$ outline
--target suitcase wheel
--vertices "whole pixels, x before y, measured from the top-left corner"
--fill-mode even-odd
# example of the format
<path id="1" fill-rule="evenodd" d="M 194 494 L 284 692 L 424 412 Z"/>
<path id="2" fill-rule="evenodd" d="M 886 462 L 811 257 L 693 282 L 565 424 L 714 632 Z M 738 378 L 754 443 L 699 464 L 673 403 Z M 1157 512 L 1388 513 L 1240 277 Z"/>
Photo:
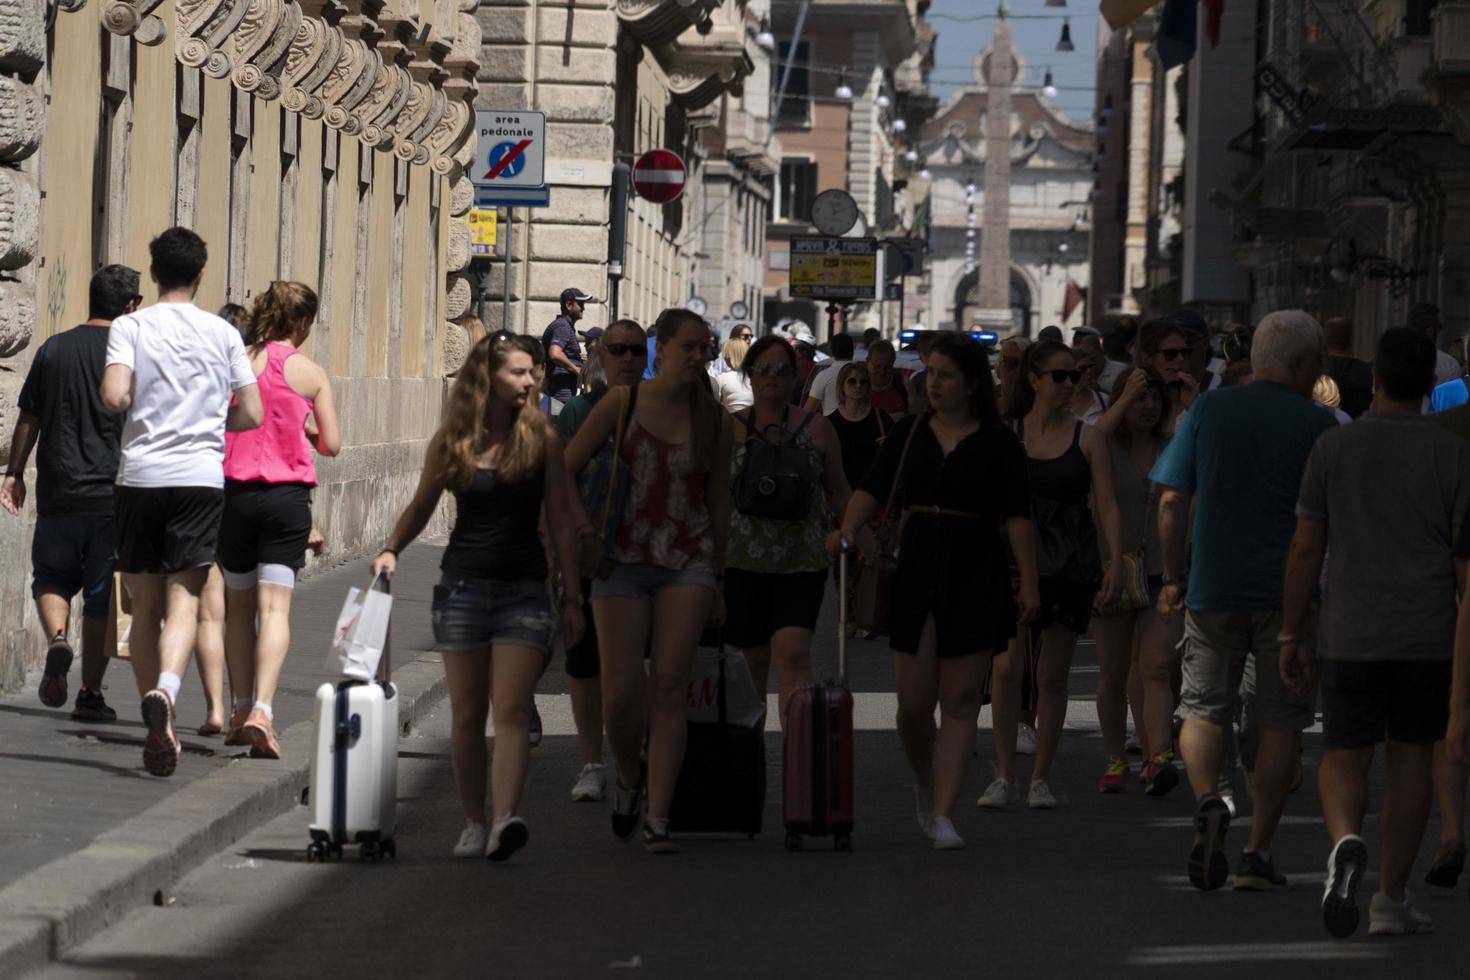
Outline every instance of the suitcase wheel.
<path id="1" fill-rule="evenodd" d="M 802 842 L 799 834 L 792 831 L 788 831 L 785 836 L 785 850 L 793 852 L 802 850 Z"/>
<path id="2" fill-rule="evenodd" d="M 839 835 L 834 838 L 834 851 L 851 852 L 853 849 L 851 835 Z"/>
<path id="3" fill-rule="evenodd" d="M 325 861 L 327 853 L 327 849 L 320 841 L 313 841 L 306 847 L 306 855 L 308 862 L 320 862 Z"/>
<path id="4" fill-rule="evenodd" d="M 383 858 L 392 859 L 396 859 L 396 844 L 394 840 L 390 838 L 381 842 L 379 846 L 379 853 Z"/>

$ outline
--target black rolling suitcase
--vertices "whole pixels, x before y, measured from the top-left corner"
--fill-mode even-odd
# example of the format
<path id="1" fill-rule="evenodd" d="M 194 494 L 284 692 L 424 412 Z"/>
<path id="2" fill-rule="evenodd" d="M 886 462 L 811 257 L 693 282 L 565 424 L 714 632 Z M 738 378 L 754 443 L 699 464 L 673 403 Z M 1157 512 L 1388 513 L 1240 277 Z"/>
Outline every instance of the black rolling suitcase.
<path id="1" fill-rule="evenodd" d="M 743 657 L 720 656 L 714 694 L 717 720 L 689 722 L 687 746 L 670 811 L 670 831 L 678 833 L 741 833 L 753 838 L 761 832 L 766 790 L 764 716 L 753 726 L 729 721 L 727 699 L 727 669 L 733 664 L 745 669 Z M 716 640 L 717 648 L 723 652 L 723 644 Z"/>

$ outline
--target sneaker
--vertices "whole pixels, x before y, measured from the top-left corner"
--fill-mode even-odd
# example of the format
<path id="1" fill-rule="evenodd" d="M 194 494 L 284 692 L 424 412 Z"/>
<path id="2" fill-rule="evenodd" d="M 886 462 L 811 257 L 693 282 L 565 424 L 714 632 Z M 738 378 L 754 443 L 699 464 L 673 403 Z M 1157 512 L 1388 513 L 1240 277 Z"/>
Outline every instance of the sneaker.
<path id="1" fill-rule="evenodd" d="M 1329 855 L 1323 897 L 1321 905 L 1324 924 L 1330 933 L 1339 938 L 1351 936 L 1359 926 L 1360 912 L 1356 904 L 1356 895 L 1367 866 L 1368 850 L 1362 838 L 1356 835 L 1346 835 L 1338 841 Z"/>
<path id="2" fill-rule="evenodd" d="M 115 721 L 117 716 L 115 710 L 107 705 L 103 696 L 100 691 L 92 691 L 82 687 L 78 692 L 74 708 L 70 716 L 73 720 L 95 722 L 110 722 Z"/>
<path id="3" fill-rule="evenodd" d="M 167 693 L 161 689 L 154 688 L 144 696 L 141 703 L 141 715 L 147 729 L 143 752 L 143 763 L 146 771 L 155 776 L 167 777 L 175 771 L 180 755 L 180 744 L 175 733 L 173 723 L 173 704 Z"/>
<path id="4" fill-rule="evenodd" d="M 1466 863 L 1466 848 L 1462 845 L 1452 845 L 1447 848 L 1441 848 L 1425 878 L 1426 884 L 1443 888 L 1455 888 Z"/>
<path id="5" fill-rule="evenodd" d="M 265 714 L 264 710 L 257 707 L 252 710 L 246 722 L 241 728 L 242 735 L 250 745 L 249 757 L 263 759 L 281 759 L 280 747 L 273 729 L 272 719 Z"/>
<path id="6" fill-rule="evenodd" d="M 628 841 L 636 834 L 641 816 L 641 801 L 643 790 L 642 780 L 634 788 L 624 788 L 619 780 L 615 779 L 615 789 L 613 795 L 613 809 L 611 820 L 613 833 L 619 840 Z"/>
<path id="7" fill-rule="evenodd" d="M 1036 732 L 1034 727 L 1023 722 L 1018 725 L 1016 745 L 1016 753 L 1022 755 L 1036 755 Z"/>
<path id="8" fill-rule="evenodd" d="M 1221 797 L 1210 795 L 1201 800 L 1195 814 L 1195 839 L 1188 858 L 1188 878 L 1195 887 L 1202 890 L 1216 890 L 1223 886 L 1229 874 L 1229 863 L 1222 849 L 1232 814 Z"/>
<path id="9" fill-rule="evenodd" d="M 606 798 L 606 769 L 603 764 L 594 763 L 584 765 L 571 791 L 571 799 L 576 802 L 601 801 Z"/>
<path id="10" fill-rule="evenodd" d="M 1030 784 L 1027 799 L 1027 806 L 1032 809 L 1054 809 L 1057 805 L 1057 801 L 1045 780 L 1033 780 Z"/>
<path id="11" fill-rule="evenodd" d="M 1383 893 L 1375 893 L 1370 900 L 1369 935 L 1397 935 L 1430 934 L 1434 932 L 1432 918 L 1412 905 L 1407 891 L 1404 900 L 1398 903 Z"/>
<path id="12" fill-rule="evenodd" d="M 531 715 L 528 728 L 529 744 L 532 749 L 539 746 L 543 739 L 543 725 L 539 710 L 533 700 Z"/>
<path id="13" fill-rule="evenodd" d="M 1125 742 L 1125 755 L 1143 756 L 1141 743 L 1135 733 L 1131 733 L 1127 735 Z"/>
<path id="14" fill-rule="evenodd" d="M 643 823 L 642 832 L 644 848 L 646 852 L 656 854 L 674 854 L 679 853 L 679 846 L 672 838 L 668 830 L 667 820 L 657 821 L 648 820 Z"/>
<path id="15" fill-rule="evenodd" d="M 1288 883 L 1286 877 L 1275 870 L 1273 860 L 1269 857 L 1263 858 L 1258 852 L 1243 852 L 1241 860 L 1238 866 L 1234 883 L 1234 890 L 1270 891 L 1277 887 L 1285 887 Z"/>
<path id="16" fill-rule="evenodd" d="M 228 746 L 251 746 L 251 741 L 243 731 L 243 727 L 250 717 L 253 710 L 253 705 L 243 705 L 232 708 L 227 733 L 223 743 Z"/>
<path id="17" fill-rule="evenodd" d="M 53 709 L 64 706 L 67 700 L 67 676 L 74 657 L 73 650 L 63 634 L 58 633 L 52 640 L 47 651 L 44 670 L 39 689 L 39 696 L 42 704 Z"/>
<path id="18" fill-rule="evenodd" d="M 991 783 L 977 801 L 977 805 L 983 808 L 999 810 L 1006 808 L 1017 795 L 1015 783 L 998 778 Z"/>
<path id="19" fill-rule="evenodd" d="M 484 823 L 479 822 L 467 821 L 459 839 L 453 850 L 453 856 L 457 858 L 466 858 L 479 857 L 485 853 L 488 829 Z"/>
<path id="20" fill-rule="evenodd" d="M 922 832 L 931 840 L 935 839 L 934 834 L 931 791 L 926 791 L 916 785 L 914 788 L 916 808 L 916 820 Z"/>
<path id="21" fill-rule="evenodd" d="M 1180 778 L 1177 770 L 1173 764 L 1174 754 L 1171 750 L 1153 756 L 1142 769 L 1140 779 L 1144 786 L 1146 795 L 1157 797 L 1166 796 L 1178 783 Z"/>
<path id="22" fill-rule="evenodd" d="M 937 850 L 956 850 L 963 849 L 965 845 L 963 838 L 958 834 L 950 819 L 942 816 L 935 816 L 932 821 L 932 828 L 929 832 L 933 848 Z"/>
<path id="23" fill-rule="evenodd" d="M 1099 792 L 1105 794 L 1114 794 L 1121 793 L 1125 789 L 1129 771 L 1127 763 L 1121 757 L 1113 756 L 1109 760 L 1098 786 Z"/>
<path id="24" fill-rule="evenodd" d="M 1232 793 L 1224 793 L 1219 795 L 1219 798 L 1228 810 L 1231 820 L 1237 816 L 1237 808 L 1234 797 Z"/>
<path id="25" fill-rule="evenodd" d="M 491 829 L 486 846 L 485 857 L 492 861 L 505 861 L 516 851 L 525 846 L 529 838 L 528 826 L 523 819 L 517 816 L 511 815 L 496 821 Z"/>

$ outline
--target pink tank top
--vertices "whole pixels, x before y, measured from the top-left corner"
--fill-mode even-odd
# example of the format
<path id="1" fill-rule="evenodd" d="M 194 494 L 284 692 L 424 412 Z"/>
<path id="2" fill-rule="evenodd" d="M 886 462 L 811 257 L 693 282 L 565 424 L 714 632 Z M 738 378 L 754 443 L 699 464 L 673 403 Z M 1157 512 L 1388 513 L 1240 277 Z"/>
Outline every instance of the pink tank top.
<path id="1" fill-rule="evenodd" d="M 224 474 L 227 480 L 275 483 L 299 483 L 314 487 L 316 483 L 313 450 L 305 434 L 304 421 L 313 404 L 293 390 L 284 377 L 284 366 L 287 359 L 300 352 L 292 346 L 273 342 L 266 345 L 267 365 L 257 379 L 265 417 L 259 428 L 238 432 L 226 432 Z"/>

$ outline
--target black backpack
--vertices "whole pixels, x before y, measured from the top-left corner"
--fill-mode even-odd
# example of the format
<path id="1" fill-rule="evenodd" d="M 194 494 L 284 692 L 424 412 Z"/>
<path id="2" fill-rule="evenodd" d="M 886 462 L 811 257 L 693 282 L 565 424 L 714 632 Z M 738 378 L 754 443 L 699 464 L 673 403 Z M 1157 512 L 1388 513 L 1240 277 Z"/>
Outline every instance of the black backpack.
<path id="1" fill-rule="evenodd" d="M 753 430 L 753 408 L 745 417 L 747 432 L 744 459 L 734 485 L 734 505 L 739 512 L 750 517 L 780 521 L 802 521 L 808 516 L 815 485 L 805 449 L 797 444 L 798 437 L 815 415 L 809 414 L 796 429 L 776 444 Z M 782 426 L 783 434 L 785 419 L 783 415 Z"/>

